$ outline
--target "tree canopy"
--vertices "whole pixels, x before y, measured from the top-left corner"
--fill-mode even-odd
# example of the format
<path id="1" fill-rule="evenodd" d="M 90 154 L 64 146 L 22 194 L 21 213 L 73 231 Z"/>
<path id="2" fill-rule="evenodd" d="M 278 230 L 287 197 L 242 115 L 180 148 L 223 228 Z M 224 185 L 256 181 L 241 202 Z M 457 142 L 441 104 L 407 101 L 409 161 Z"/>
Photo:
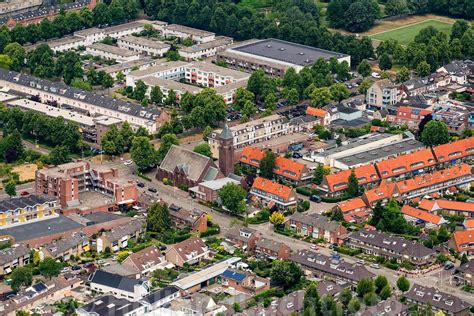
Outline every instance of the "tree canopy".
<path id="1" fill-rule="evenodd" d="M 244 212 L 246 208 L 246 204 L 245 200 L 247 193 L 241 186 L 233 183 L 227 183 L 218 191 L 218 195 L 220 199 L 223 206 L 229 211 L 234 214 L 240 214 Z"/>
<path id="2" fill-rule="evenodd" d="M 421 141 L 427 146 L 434 146 L 447 143 L 449 142 L 449 131 L 445 123 L 441 121 L 437 120 L 430 120 L 424 127 L 421 136 Z"/>

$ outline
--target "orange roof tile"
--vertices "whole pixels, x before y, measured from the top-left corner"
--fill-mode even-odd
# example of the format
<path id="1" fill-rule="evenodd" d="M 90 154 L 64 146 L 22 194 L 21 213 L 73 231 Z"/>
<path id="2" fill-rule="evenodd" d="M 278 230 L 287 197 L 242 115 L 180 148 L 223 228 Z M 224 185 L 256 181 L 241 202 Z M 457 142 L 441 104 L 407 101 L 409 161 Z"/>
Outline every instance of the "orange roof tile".
<path id="1" fill-rule="evenodd" d="M 330 191 L 333 192 L 344 190 L 348 187 L 348 179 L 352 171 L 350 170 L 344 170 L 337 173 L 324 176 Z M 373 165 L 364 165 L 354 169 L 355 174 L 358 179 L 359 185 L 365 184 L 379 180 L 379 177 Z"/>
<path id="2" fill-rule="evenodd" d="M 460 140 L 451 143 L 440 145 L 433 147 L 433 151 L 436 157 L 439 162 L 443 162 L 461 158 L 470 155 L 474 155 L 474 137 L 471 137 Z"/>
<path id="3" fill-rule="evenodd" d="M 274 195 L 278 196 L 285 200 L 288 200 L 292 194 L 293 190 L 293 189 L 289 187 L 269 180 L 259 177 L 257 177 L 254 181 L 253 186 L 252 184 L 252 189 L 257 189 L 264 192 L 270 193 Z"/>
<path id="4" fill-rule="evenodd" d="M 466 229 L 474 229 L 474 218 L 472 218 L 464 220 L 463 224 Z"/>
<path id="5" fill-rule="evenodd" d="M 324 118 L 327 114 L 328 113 L 326 110 L 318 108 L 316 108 L 308 106 L 306 112 L 307 115 L 315 116 L 317 117 Z"/>
<path id="6" fill-rule="evenodd" d="M 413 178 L 402 181 L 396 182 L 397 189 L 400 194 L 413 191 L 421 188 L 430 186 L 450 180 L 469 175 L 471 174 L 471 167 L 465 163 L 460 165 L 456 166 L 443 170 L 436 171 L 432 173 L 417 176 Z"/>
<path id="7" fill-rule="evenodd" d="M 439 209 L 452 210 L 457 211 L 461 211 L 474 212 L 474 203 L 464 202 L 445 200 L 422 200 L 420 203 L 420 208 L 422 208 L 429 211 L 433 211 Z"/>
<path id="8" fill-rule="evenodd" d="M 404 205 L 401 210 L 401 213 L 408 216 L 422 220 L 425 222 L 428 222 L 437 225 L 441 223 L 442 219 L 443 218 L 439 216 L 432 213 L 420 210 L 415 208 L 408 205 Z"/>
<path id="9" fill-rule="evenodd" d="M 368 224 L 365 224 L 364 227 L 364 229 L 368 231 L 372 231 L 376 230 L 376 227 L 373 226 Z"/>
<path id="10" fill-rule="evenodd" d="M 371 214 L 367 211 L 359 211 L 349 214 L 347 214 L 343 215 L 344 220 L 348 222 L 355 220 L 355 218 L 359 218 L 363 220 L 364 220 Z"/>
<path id="11" fill-rule="evenodd" d="M 263 151 L 257 148 L 253 147 L 244 147 L 242 151 L 240 157 L 240 162 L 257 167 L 259 166 L 259 162 L 263 159 L 264 155 Z"/>
<path id="12" fill-rule="evenodd" d="M 365 191 L 364 195 L 369 203 L 372 204 L 380 200 L 386 199 L 390 199 L 393 194 L 395 187 L 395 183 L 387 182 L 383 182 L 378 186 L 380 187 L 369 190 Z"/>
<path id="13" fill-rule="evenodd" d="M 435 165 L 436 163 L 435 157 L 433 155 L 431 149 L 424 149 L 412 153 L 384 160 L 377 163 L 376 166 L 379 173 L 383 179 L 388 178 L 405 173 Z"/>
<path id="14" fill-rule="evenodd" d="M 466 230 L 462 231 L 456 231 L 454 232 L 452 237 L 454 241 L 456 247 L 456 251 L 458 252 L 465 251 L 474 250 L 474 231 L 472 230 Z M 461 249 L 462 248 L 460 247 L 464 245 L 468 246 Z M 471 246 L 468 245 L 471 244 Z"/>
<path id="15" fill-rule="evenodd" d="M 344 214 L 345 213 L 350 212 L 350 211 L 358 209 L 365 209 L 366 207 L 366 205 L 364 201 L 360 198 L 354 198 L 349 200 L 343 201 L 338 203 L 338 206 Z"/>
<path id="16" fill-rule="evenodd" d="M 280 156 L 275 159 L 275 166 L 274 173 L 290 179 L 296 180 L 300 180 L 302 178 L 303 172 L 305 172 L 306 165 L 302 163 L 294 161 L 290 159 Z M 263 158 L 266 152 L 254 147 L 245 147 L 242 152 L 240 158 L 240 162 L 257 167 L 258 167 L 260 162 Z"/>

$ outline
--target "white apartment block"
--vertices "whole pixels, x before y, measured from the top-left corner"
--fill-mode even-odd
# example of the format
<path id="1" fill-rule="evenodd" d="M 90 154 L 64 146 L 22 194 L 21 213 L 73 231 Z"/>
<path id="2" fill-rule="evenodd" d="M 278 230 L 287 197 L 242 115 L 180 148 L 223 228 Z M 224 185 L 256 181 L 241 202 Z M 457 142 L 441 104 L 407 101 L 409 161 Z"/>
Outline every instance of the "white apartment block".
<path id="1" fill-rule="evenodd" d="M 126 36 L 118 39 L 117 43 L 119 48 L 126 49 L 143 54 L 145 54 L 156 57 L 163 57 L 169 50 L 171 46 L 170 45 L 157 40 L 154 40 L 142 37 L 130 36 Z"/>
<path id="2" fill-rule="evenodd" d="M 149 22 L 145 20 L 137 20 L 139 21 L 135 21 L 127 23 L 109 27 L 103 29 L 104 35 L 112 38 L 117 39 L 137 33 L 139 33 L 144 30 L 144 26 Z"/>
<path id="3" fill-rule="evenodd" d="M 87 46 L 91 45 L 94 43 L 102 41 L 105 37 L 105 35 L 102 29 L 96 28 L 90 28 L 86 29 L 74 32 L 74 36 L 78 37 L 83 38 L 85 43 L 84 45 Z"/>
<path id="4" fill-rule="evenodd" d="M 99 56 L 105 59 L 112 60 L 119 62 L 128 62 L 140 59 L 140 54 L 132 51 L 114 46 L 101 43 L 95 43 L 86 47 L 86 53 L 95 56 Z"/>
<path id="5" fill-rule="evenodd" d="M 147 77 L 154 77 L 164 79 L 178 80 L 185 77 L 185 66 L 189 64 L 187 62 L 177 61 L 167 62 L 163 60 L 156 65 L 143 70 L 139 70 L 133 71 L 127 76 L 126 81 L 127 86 L 135 86 L 136 81 L 141 80 Z"/>
<path id="6" fill-rule="evenodd" d="M 135 70 L 143 70 L 156 65 L 158 61 L 154 59 L 150 58 L 141 58 L 141 59 L 129 62 L 120 63 L 98 69 L 98 71 L 103 71 L 111 75 L 114 80 L 116 80 L 117 76 L 120 72 L 127 76 L 131 72 Z"/>
<path id="7" fill-rule="evenodd" d="M 366 100 L 368 105 L 384 108 L 388 106 L 393 105 L 397 103 L 401 100 L 401 93 L 398 87 L 392 83 L 389 79 L 384 79 L 373 83 L 371 87 L 367 90 L 366 95 Z"/>
<path id="8" fill-rule="evenodd" d="M 230 128 L 233 136 L 234 149 L 242 148 L 257 143 L 269 140 L 280 136 L 290 134 L 289 120 L 282 116 L 275 114 L 273 115 L 256 120 L 234 126 Z M 208 140 L 212 152 L 214 157 L 218 157 L 219 147 L 219 135 L 223 131 L 219 129 L 212 132 Z"/>
<path id="9" fill-rule="evenodd" d="M 217 52 L 232 44 L 233 43 L 233 39 L 229 37 L 221 36 L 217 36 L 214 40 L 200 44 L 198 44 L 188 47 L 183 47 L 178 49 L 179 55 L 188 61 L 201 59 L 210 57 L 215 56 Z"/>
<path id="10" fill-rule="evenodd" d="M 214 65 L 214 64 L 202 62 L 195 62 L 188 64 L 185 68 L 185 78 L 186 82 L 197 85 L 205 87 L 218 87 L 240 81 L 246 81 L 250 78 L 250 74 L 239 71 L 226 68 Z"/>
<path id="11" fill-rule="evenodd" d="M 187 92 L 193 94 L 199 93 L 202 89 L 198 87 L 182 83 L 178 81 L 169 80 L 163 79 L 157 77 L 149 76 L 151 77 L 146 77 L 141 80 L 148 86 L 147 92 L 147 96 L 150 96 L 151 91 L 153 87 L 158 86 L 161 90 L 163 94 L 164 98 L 168 97 L 169 92 L 172 90 L 176 93 L 176 97 L 178 102 L 183 94 Z"/>
<path id="12" fill-rule="evenodd" d="M 204 43 L 209 42 L 215 39 L 215 33 L 189 27 L 176 24 L 169 24 L 171 25 L 164 26 L 162 30 L 163 36 L 167 38 L 174 37 L 178 38 L 183 39 L 189 38 L 198 43 Z"/>

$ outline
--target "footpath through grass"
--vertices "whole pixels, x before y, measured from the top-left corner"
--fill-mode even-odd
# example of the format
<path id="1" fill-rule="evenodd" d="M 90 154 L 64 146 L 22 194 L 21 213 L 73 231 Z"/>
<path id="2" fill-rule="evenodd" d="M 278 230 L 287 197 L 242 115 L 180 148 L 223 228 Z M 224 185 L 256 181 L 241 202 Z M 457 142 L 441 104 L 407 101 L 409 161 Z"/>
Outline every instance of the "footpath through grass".
<path id="1" fill-rule="evenodd" d="M 438 30 L 448 34 L 451 32 L 452 24 L 444 22 L 433 20 L 429 20 L 418 23 L 411 24 L 387 31 L 371 35 L 370 38 L 382 41 L 390 39 L 395 39 L 399 41 L 403 45 L 407 45 L 414 40 L 415 36 L 419 33 L 419 31 L 429 26 L 432 26 Z"/>

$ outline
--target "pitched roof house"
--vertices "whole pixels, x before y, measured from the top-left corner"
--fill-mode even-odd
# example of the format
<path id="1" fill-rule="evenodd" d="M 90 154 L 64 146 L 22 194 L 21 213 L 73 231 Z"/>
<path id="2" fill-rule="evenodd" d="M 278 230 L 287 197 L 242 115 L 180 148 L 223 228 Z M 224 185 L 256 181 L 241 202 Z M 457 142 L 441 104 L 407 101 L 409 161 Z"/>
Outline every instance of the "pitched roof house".
<path id="1" fill-rule="evenodd" d="M 470 137 L 449 143 L 440 145 L 433 147 L 433 152 L 437 159 L 439 163 L 455 163 L 471 158 L 474 154 L 474 137 Z"/>
<path id="2" fill-rule="evenodd" d="M 186 263 L 190 265 L 198 263 L 205 259 L 209 258 L 209 249 L 203 241 L 203 240 L 195 236 L 175 244 L 169 247 L 165 255 L 167 261 L 181 267 Z"/>
<path id="3" fill-rule="evenodd" d="M 410 176 L 414 176 L 425 171 L 432 169 L 436 164 L 436 160 L 431 150 L 432 149 L 424 149 L 408 154 L 390 158 L 381 161 L 376 164 L 376 167 L 382 179 L 387 179 L 398 180 Z"/>
<path id="4" fill-rule="evenodd" d="M 225 234 L 225 243 L 229 243 L 233 246 L 244 250 L 251 253 L 255 250 L 255 245 L 257 240 L 260 236 L 260 234 L 257 230 L 250 228 L 242 226 L 236 226 L 229 229 Z"/>
<path id="5" fill-rule="evenodd" d="M 220 275 L 221 284 L 227 287 L 246 294 L 251 295 L 257 295 L 269 289 L 270 287 L 270 279 L 260 277 L 250 272 L 232 269 L 228 269 Z"/>
<path id="6" fill-rule="evenodd" d="M 474 217 L 474 203 L 467 202 L 463 202 L 438 199 L 440 200 L 428 200 L 424 199 L 420 201 L 419 208 L 432 212 L 442 210 L 440 211 L 446 212 L 452 215 L 463 215 L 467 217 Z"/>
<path id="7" fill-rule="evenodd" d="M 308 106 L 305 114 L 316 117 L 319 121 L 319 124 L 323 126 L 326 126 L 330 124 L 331 120 L 331 116 L 329 112 L 323 109 L 314 107 Z"/>
<path id="8" fill-rule="evenodd" d="M 0 250 L 0 275 L 8 274 L 11 273 L 14 268 L 23 266 L 29 264 L 30 260 L 30 249 L 24 245 L 15 245 L 12 247 Z"/>
<path id="9" fill-rule="evenodd" d="M 121 264 L 122 266 L 139 274 L 142 275 L 157 269 L 163 266 L 166 262 L 164 257 L 159 249 L 155 246 L 150 246 L 128 256 Z"/>
<path id="10" fill-rule="evenodd" d="M 288 228 L 294 230 L 297 234 L 305 237 L 309 236 L 316 239 L 321 238 L 330 243 L 335 244 L 341 244 L 343 243 L 347 233 L 347 229 L 340 223 L 336 221 L 332 221 L 327 217 L 315 214 L 309 215 L 302 214 L 297 212 L 290 216 L 286 223 Z"/>
<path id="11" fill-rule="evenodd" d="M 290 187 L 259 177 L 254 180 L 250 193 L 254 200 L 265 205 L 270 209 L 275 206 L 279 209 L 284 209 L 288 208 L 295 207 L 297 203 L 297 196 L 295 191 Z"/>
<path id="12" fill-rule="evenodd" d="M 290 249 L 285 243 L 269 239 L 264 238 L 260 238 L 256 241 L 255 254 L 257 257 L 261 257 L 273 259 L 288 259 L 290 255 Z"/>
<path id="13" fill-rule="evenodd" d="M 352 199 L 340 202 L 336 205 L 335 209 L 339 209 L 342 213 L 345 221 L 350 222 L 357 223 L 365 222 L 372 213 L 372 210 L 367 205 L 365 201 L 361 198 L 357 197 Z"/>
<path id="14" fill-rule="evenodd" d="M 444 218 L 433 213 L 428 212 L 412 207 L 408 205 L 404 205 L 401 209 L 401 212 L 404 216 L 407 221 L 416 224 L 421 224 L 428 229 L 437 228 L 441 225 L 448 222 Z"/>
<path id="15" fill-rule="evenodd" d="M 369 188 L 373 187 L 378 184 L 380 179 L 378 173 L 373 165 L 365 165 L 349 170 L 345 170 L 337 172 L 337 173 L 324 176 L 322 183 L 317 188 L 325 192 L 330 196 L 338 196 L 343 195 L 346 191 L 348 187 L 348 180 L 350 175 L 353 170 L 358 180 L 359 185 L 365 188 Z"/>
<path id="16" fill-rule="evenodd" d="M 161 181 L 165 178 L 173 181 L 174 185 L 179 186 L 193 187 L 197 185 L 201 182 L 222 178 L 224 175 L 219 170 L 213 159 L 180 146 L 172 145 L 158 168 L 156 178 Z"/>
<path id="17" fill-rule="evenodd" d="M 150 288 L 147 280 L 135 279 L 111 273 L 101 270 L 96 270 L 89 278 L 90 288 L 100 293 L 112 293 L 116 296 L 122 298 L 126 298 L 134 300 L 138 300 L 149 294 Z"/>
<path id="18" fill-rule="evenodd" d="M 116 252 L 120 249 L 128 246 L 128 240 L 140 238 L 143 234 L 145 230 L 145 221 L 141 219 L 134 219 L 128 223 L 114 228 L 111 231 L 105 232 L 97 239 L 97 251 L 100 252 L 105 251 L 106 248 L 109 248 L 112 252 Z"/>
<path id="19" fill-rule="evenodd" d="M 453 233 L 451 238 L 448 243 L 448 246 L 455 249 L 457 253 L 461 254 L 467 254 L 467 256 L 473 255 L 474 253 L 474 230 L 466 230 L 462 231 L 456 231 Z"/>
<path id="20" fill-rule="evenodd" d="M 362 198 L 366 203 L 369 207 L 373 208 L 379 201 L 382 206 L 387 205 L 391 198 L 392 198 L 393 194 L 396 189 L 396 183 L 384 181 L 382 181 L 379 186 L 379 187 L 364 191 Z"/>
<path id="21" fill-rule="evenodd" d="M 171 220 L 175 228 L 178 229 L 191 228 L 192 231 L 197 232 L 203 232 L 207 230 L 207 213 L 196 208 L 194 208 L 191 210 L 187 210 L 173 204 L 169 206 L 169 212 Z"/>
<path id="22" fill-rule="evenodd" d="M 89 240 L 87 236 L 83 233 L 77 232 L 65 238 L 59 239 L 45 245 L 41 249 L 41 257 L 50 257 L 64 261 L 68 261 L 72 255 L 77 256 L 84 252 L 89 250 Z"/>

